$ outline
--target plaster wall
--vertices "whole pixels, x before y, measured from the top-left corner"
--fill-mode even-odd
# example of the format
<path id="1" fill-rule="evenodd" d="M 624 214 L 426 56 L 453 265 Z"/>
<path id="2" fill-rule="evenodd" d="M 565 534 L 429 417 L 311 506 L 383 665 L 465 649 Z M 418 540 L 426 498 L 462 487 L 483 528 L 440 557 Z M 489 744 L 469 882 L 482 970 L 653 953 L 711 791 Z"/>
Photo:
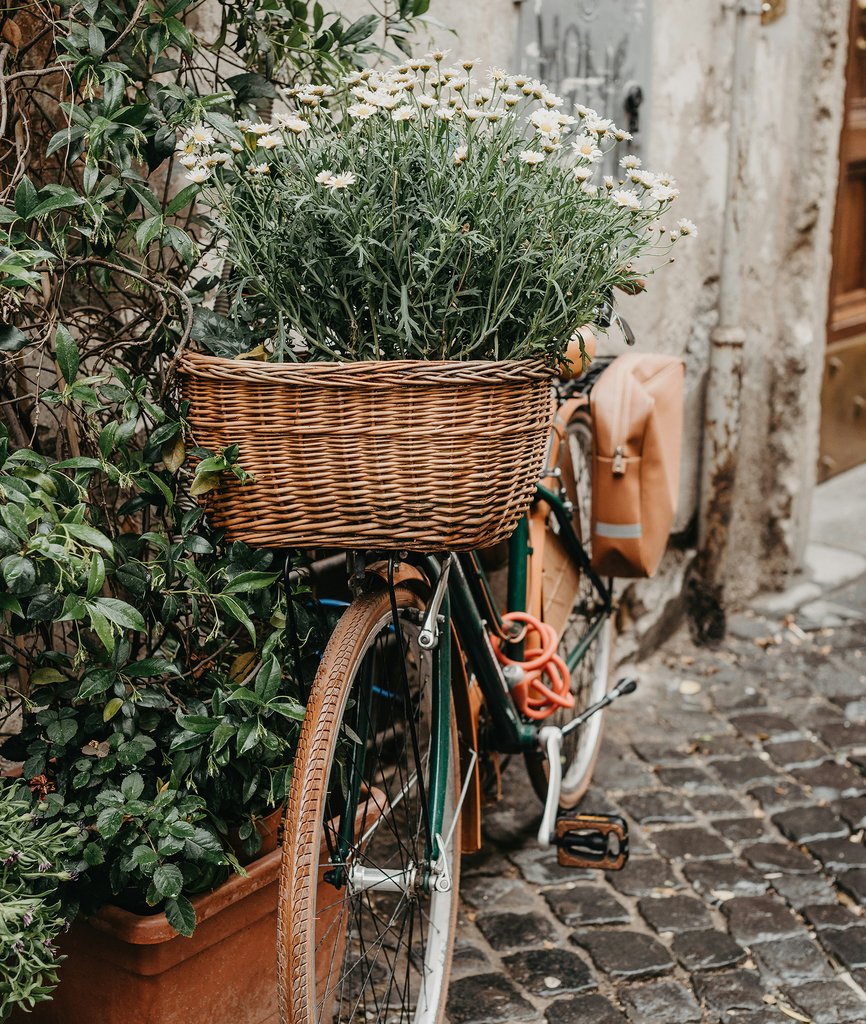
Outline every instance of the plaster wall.
<path id="1" fill-rule="evenodd" d="M 830 247 L 838 170 L 838 144 L 843 106 L 848 0 L 788 0 L 787 11 L 777 22 L 760 28 L 753 89 L 745 116 L 750 127 L 750 156 L 738 173 L 744 214 L 739 226 L 742 267 L 742 326 L 746 333 L 740 441 L 728 575 L 729 598 L 737 601 L 767 587 L 780 586 L 802 564 L 815 471 L 830 265 Z M 656 0 L 653 7 L 651 105 L 644 157 L 650 169 L 673 171 L 681 185 L 680 213 L 698 222 L 701 237 L 680 249 L 676 262 L 652 279 L 649 293 L 620 303 L 643 348 L 684 355 L 687 367 L 687 401 L 680 511 L 676 527 L 686 545 L 698 507 L 703 398 L 718 296 L 722 229 L 725 208 L 735 3 L 724 0 Z M 430 41 L 508 68 L 514 65 L 518 7 L 512 0 L 433 0 L 430 14 L 456 34 L 432 27 Z M 680 557 L 670 564 L 671 583 L 682 578 Z M 605 346 L 618 351 L 622 341 L 612 333 Z"/>

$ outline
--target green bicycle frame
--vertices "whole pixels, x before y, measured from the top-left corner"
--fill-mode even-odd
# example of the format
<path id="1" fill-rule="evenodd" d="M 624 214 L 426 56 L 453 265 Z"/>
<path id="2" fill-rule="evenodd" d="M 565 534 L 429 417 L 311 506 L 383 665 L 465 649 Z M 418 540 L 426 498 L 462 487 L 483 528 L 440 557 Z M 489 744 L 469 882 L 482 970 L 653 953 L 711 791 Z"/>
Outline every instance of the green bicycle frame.
<path id="1" fill-rule="evenodd" d="M 521 753 L 537 748 L 538 725 L 523 720 L 516 708 L 491 641 L 491 630 L 501 634 L 506 630 L 476 553 L 452 555 L 446 591 L 441 608 L 437 644 L 432 651 L 431 738 L 428 804 L 429 830 L 424 847 L 428 874 L 439 856 L 448 791 L 451 750 L 451 633 L 448 623 L 453 623 L 471 669 L 484 695 L 489 724 L 485 738 L 486 746 L 503 753 Z M 572 524 L 572 511 L 559 495 L 538 484 L 535 498 L 546 502 L 558 524 L 560 538 L 574 564 L 590 580 L 601 604 L 587 631 L 564 657 L 571 671 L 581 662 L 612 611 L 612 592 L 595 573 Z M 507 601 L 509 611 L 526 611 L 527 567 L 530 552 L 528 519 L 522 518 L 509 542 Z M 360 800 L 361 767 L 354 764 L 347 780 L 347 803 L 337 844 L 338 863 L 344 863 L 353 843 L 354 812 Z M 445 564 L 431 555 L 421 559 L 428 576 L 435 587 Z M 367 743 L 370 716 L 362 711 L 357 724 L 361 750 Z M 522 642 L 511 645 L 515 657 L 522 657 Z M 362 690 L 372 686 L 372 679 L 362 680 Z M 485 609 L 491 621 L 485 620 L 480 609 Z"/>

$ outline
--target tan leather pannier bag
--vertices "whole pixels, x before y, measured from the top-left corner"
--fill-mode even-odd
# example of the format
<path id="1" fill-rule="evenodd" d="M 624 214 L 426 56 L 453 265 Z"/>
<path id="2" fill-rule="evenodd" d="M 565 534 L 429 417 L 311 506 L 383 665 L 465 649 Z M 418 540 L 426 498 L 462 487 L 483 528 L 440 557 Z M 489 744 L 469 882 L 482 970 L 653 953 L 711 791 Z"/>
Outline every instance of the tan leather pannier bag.
<path id="1" fill-rule="evenodd" d="M 658 566 L 667 544 L 676 512 L 680 467 L 683 406 L 684 363 L 678 358 L 654 354 L 628 353 L 617 358 L 601 375 L 590 394 L 593 429 L 593 465 L 591 554 L 593 567 L 600 575 L 619 577 L 651 576 Z"/>

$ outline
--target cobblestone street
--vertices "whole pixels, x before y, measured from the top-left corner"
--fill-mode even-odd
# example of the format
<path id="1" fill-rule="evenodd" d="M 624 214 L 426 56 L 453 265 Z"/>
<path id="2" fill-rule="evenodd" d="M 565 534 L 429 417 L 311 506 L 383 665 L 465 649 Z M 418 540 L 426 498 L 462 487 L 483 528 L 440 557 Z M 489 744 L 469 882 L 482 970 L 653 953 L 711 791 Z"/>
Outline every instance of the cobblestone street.
<path id="1" fill-rule="evenodd" d="M 552 1024 L 688 1024 L 702 1022 L 847 1024 L 866 1021 L 866 853 L 862 838 L 866 819 L 866 580 L 865 576 L 786 617 L 744 612 L 731 618 L 729 640 L 715 652 L 695 647 L 683 630 L 640 668 L 642 686 L 608 712 L 604 750 L 583 810 L 623 813 L 630 824 L 632 858 L 622 873 L 608 876 L 560 869 L 553 852 L 540 850 L 533 841 L 541 810 L 520 763 L 512 762 L 504 775 L 505 800 L 486 812 L 484 851 L 463 862 L 463 904 L 449 1010 L 451 1024 L 542 1020 Z"/>

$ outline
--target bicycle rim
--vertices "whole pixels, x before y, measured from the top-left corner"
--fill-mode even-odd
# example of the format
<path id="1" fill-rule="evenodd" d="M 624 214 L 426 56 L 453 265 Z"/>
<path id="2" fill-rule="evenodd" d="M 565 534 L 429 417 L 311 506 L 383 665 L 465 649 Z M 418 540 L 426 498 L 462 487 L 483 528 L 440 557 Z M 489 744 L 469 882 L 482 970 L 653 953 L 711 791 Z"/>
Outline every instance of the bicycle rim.
<path id="1" fill-rule="evenodd" d="M 443 892 L 424 885 L 426 836 L 424 797 L 429 798 L 432 739 L 431 690 L 434 659 L 417 645 L 418 627 L 403 615 L 424 605 L 410 590 L 397 588 L 410 692 L 407 702 L 387 592 L 358 599 L 344 614 L 327 648 L 312 690 L 302 730 L 287 810 L 280 895 L 280 947 L 281 1021 L 285 1024 L 351 1024 L 362 1021 L 383 1024 L 439 1024 L 443 1017 L 456 920 L 459 873 L 459 823 L 455 826 L 442 858 L 452 885 Z M 452 726 L 442 838 L 452 830 L 457 800 L 456 740 Z M 371 872 L 405 881 L 415 868 L 415 881 L 400 891 L 385 890 L 388 881 L 370 882 Z M 339 833 L 342 820 L 354 816 L 348 848 L 340 855 Z M 359 781 L 357 801 L 351 797 L 351 779 Z M 415 766 L 421 761 L 421 783 Z"/>

